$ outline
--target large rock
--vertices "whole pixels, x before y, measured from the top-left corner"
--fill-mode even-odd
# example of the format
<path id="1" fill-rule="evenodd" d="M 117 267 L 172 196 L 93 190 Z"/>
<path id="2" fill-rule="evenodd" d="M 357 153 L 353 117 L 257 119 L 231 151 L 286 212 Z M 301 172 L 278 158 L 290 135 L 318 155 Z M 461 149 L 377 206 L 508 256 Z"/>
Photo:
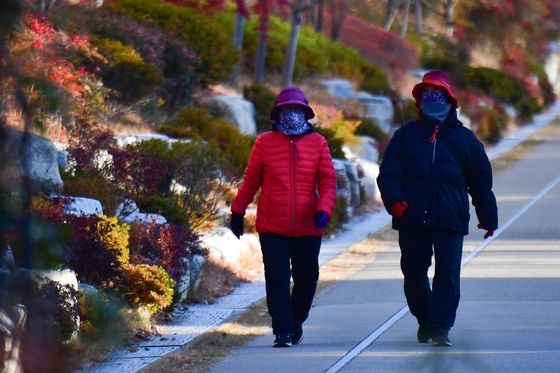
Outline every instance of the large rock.
<path id="1" fill-rule="evenodd" d="M 103 210 L 100 201 L 94 199 L 83 197 L 69 197 L 61 196 L 65 200 L 64 211 L 65 213 L 74 215 L 78 216 L 93 215 L 103 215 Z"/>
<path id="2" fill-rule="evenodd" d="M 394 118 L 394 110 L 392 102 L 389 97 L 380 95 L 374 95 L 360 90 L 356 95 L 357 100 L 366 105 L 367 109 L 365 116 L 373 119 L 385 133 L 390 133 Z"/>
<path id="3" fill-rule="evenodd" d="M 217 111 L 217 114 L 224 117 L 229 122 L 237 127 L 241 133 L 251 136 L 256 135 L 256 120 L 255 122 L 256 111 L 253 104 L 239 95 L 218 95 L 211 98 L 209 102 L 213 110 Z"/>
<path id="4" fill-rule="evenodd" d="M 7 185 L 16 188 L 21 187 L 16 181 L 21 180 L 27 176 L 32 181 L 32 185 L 37 189 L 46 193 L 57 193 L 62 189 L 63 183 L 59 172 L 58 161 L 58 151 L 52 142 L 47 138 L 31 133 L 12 130 L 7 130 L 4 152 L 8 159 L 4 159 L 3 162 L 6 168 L 4 176 Z"/>
<path id="5" fill-rule="evenodd" d="M 132 200 L 126 200 L 120 203 L 115 214 L 120 221 L 133 225 L 146 225 L 154 223 L 159 224 L 166 224 L 167 222 L 166 218 L 160 214 L 148 213 L 141 213 L 136 203 Z"/>
<path id="6" fill-rule="evenodd" d="M 190 142 L 190 139 L 173 139 L 166 135 L 153 133 L 139 133 L 137 134 L 133 134 L 121 135 L 115 136 L 115 140 L 118 147 L 122 149 L 126 148 L 127 145 L 132 145 L 146 141 L 154 140 L 158 140 L 167 143 L 168 147 L 171 148 L 171 145 L 175 142 L 181 141 L 184 142 Z"/>
<path id="7" fill-rule="evenodd" d="M 352 84 L 350 81 L 343 79 L 327 79 L 320 82 L 321 85 L 326 88 L 327 92 L 332 96 L 343 100 L 355 98 L 356 93 Z"/>

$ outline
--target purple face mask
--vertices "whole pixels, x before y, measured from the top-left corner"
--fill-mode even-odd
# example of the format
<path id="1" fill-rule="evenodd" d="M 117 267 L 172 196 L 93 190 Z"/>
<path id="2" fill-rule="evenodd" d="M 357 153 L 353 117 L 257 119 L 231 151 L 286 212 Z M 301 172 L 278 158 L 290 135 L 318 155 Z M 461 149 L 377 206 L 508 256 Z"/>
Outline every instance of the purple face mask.
<path id="1" fill-rule="evenodd" d="M 286 135 L 299 135 L 304 133 L 308 131 L 310 126 L 306 119 L 306 114 L 304 108 L 280 108 L 278 111 L 278 122 L 274 125 L 278 130 Z"/>

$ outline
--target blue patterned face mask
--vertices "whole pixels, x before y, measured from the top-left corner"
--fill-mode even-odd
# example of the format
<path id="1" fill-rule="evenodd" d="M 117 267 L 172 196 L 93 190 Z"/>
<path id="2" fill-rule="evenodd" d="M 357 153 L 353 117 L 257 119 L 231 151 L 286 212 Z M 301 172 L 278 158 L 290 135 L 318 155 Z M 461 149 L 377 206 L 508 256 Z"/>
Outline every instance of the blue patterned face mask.
<path id="1" fill-rule="evenodd" d="M 278 121 L 275 125 L 275 128 L 281 132 L 286 135 L 300 135 L 306 133 L 310 128 L 310 124 L 307 122 L 305 110 L 302 108 L 280 108 L 278 111 Z"/>
<path id="2" fill-rule="evenodd" d="M 421 105 L 421 109 L 425 117 L 430 121 L 432 121 L 438 124 L 442 124 L 445 120 L 450 111 L 451 107 L 450 103 L 449 103 L 445 93 L 438 91 L 433 92 L 424 92 L 422 95 Z"/>

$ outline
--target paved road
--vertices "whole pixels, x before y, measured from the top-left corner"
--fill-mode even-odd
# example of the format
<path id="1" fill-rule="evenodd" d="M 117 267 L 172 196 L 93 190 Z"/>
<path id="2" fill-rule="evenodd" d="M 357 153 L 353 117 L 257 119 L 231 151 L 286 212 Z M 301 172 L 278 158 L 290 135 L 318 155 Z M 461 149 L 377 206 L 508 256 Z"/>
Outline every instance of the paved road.
<path id="1" fill-rule="evenodd" d="M 521 372 L 560 372 L 560 126 L 556 125 L 538 134 L 544 141 L 532 148 L 511 166 L 495 173 L 495 192 L 498 199 L 501 228 L 492 240 L 482 241 L 482 232 L 475 229 L 476 219 L 472 220 L 471 235 L 466 237 L 462 278 L 462 298 L 455 326 L 450 335 L 454 345 L 451 349 L 416 343 L 416 320 L 408 313 L 402 290 L 402 276 L 399 269 L 399 251 L 394 241 L 388 241 L 386 249 L 375 257 L 368 265 L 345 281 L 333 285 L 316 298 L 309 320 L 305 325 L 305 339 L 302 345 L 284 349 L 272 349 L 272 335 L 257 338 L 219 363 L 212 372 L 306 372 Z"/>

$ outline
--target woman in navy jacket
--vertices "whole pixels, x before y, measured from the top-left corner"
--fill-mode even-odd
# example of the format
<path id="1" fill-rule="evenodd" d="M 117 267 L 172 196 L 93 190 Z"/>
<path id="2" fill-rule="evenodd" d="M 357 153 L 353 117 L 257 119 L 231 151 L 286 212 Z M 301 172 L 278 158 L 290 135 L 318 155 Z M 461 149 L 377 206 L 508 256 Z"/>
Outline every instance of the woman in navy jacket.
<path id="1" fill-rule="evenodd" d="M 404 290 L 411 313 L 417 318 L 419 325 L 417 336 L 419 342 L 442 346 L 452 346 L 447 334 L 454 323 L 460 296 L 460 273 L 463 238 L 468 232 L 470 194 L 481 228 L 487 231 L 484 238 L 491 236 L 497 227 L 497 205 L 492 189 L 492 169 L 483 146 L 473 133 L 458 120 L 456 110 L 458 106 L 447 74 L 441 71 L 431 71 L 424 75 L 422 82 L 415 86 L 412 93 L 419 111 L 419 118 L 405 125 L 396 131 L 385 153 L 377 180 L 384 205 L 393 218 L 393 228 L 399 231 L 399 243 L 401 251 L 401 267 L 404 277 Z M 428 275 L 432 254 L 435 258 L 435 274 L 431 288 Z"/>

